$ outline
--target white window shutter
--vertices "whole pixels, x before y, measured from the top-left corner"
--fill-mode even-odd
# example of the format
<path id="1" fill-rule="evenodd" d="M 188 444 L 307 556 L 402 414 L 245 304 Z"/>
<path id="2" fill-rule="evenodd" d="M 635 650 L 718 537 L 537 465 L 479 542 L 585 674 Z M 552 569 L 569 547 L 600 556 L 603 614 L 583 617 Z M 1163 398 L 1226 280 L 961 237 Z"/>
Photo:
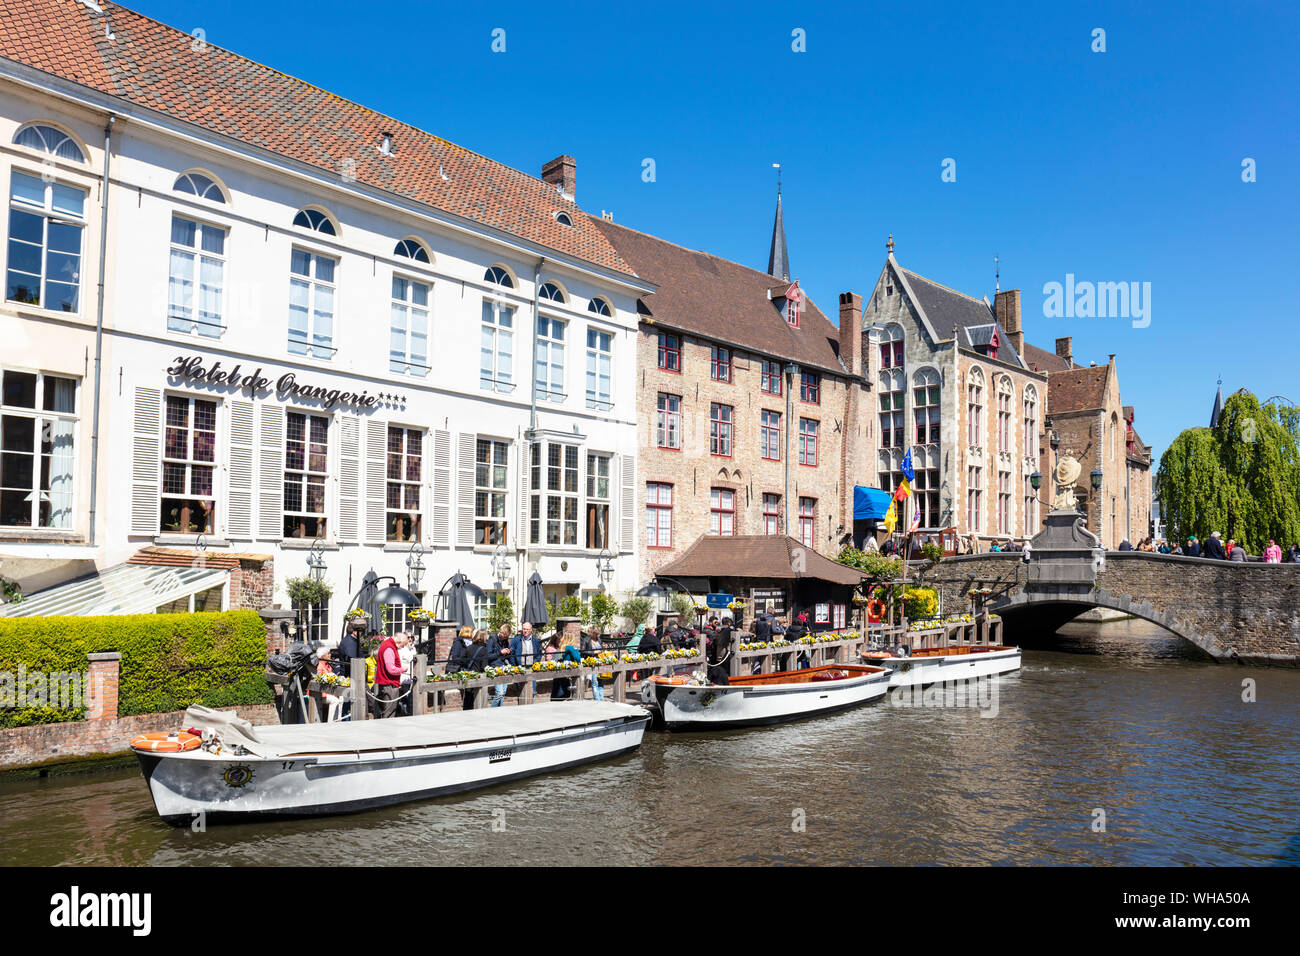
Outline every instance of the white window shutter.
<path id="1" fill-rule="evenodd" d="M 620 551 L 624 553 L 632 553 L 635 549 L 636 523 L 635 466 L 635 456 L 621 455 L 619 469 L 620 487 Z"/>
<path id="2" fill-rule="evenodd" d="M 230 444 L 228 500 L 226 523 L 227 533 L 232 539 L 247 540 L 253 538 L 252 521 L 254 485 L 255 406 L 251 401 L 230 400 Z"/>
<path id="3" fill-rule="evenodd" d="M 262 405 L 260 409 L 260 433 L 259 444 L 260 456 L 258 472 L 258 538 L 265 540 L 280 540 L 283 536 L 283 498 L 285 441 L 284 437 L 285 417 L 283 408 L 271 405 Z"/>
<path id="4" fill-rule="evenodd" d="M 365 523 L 365 538 L 368 543 L 382 544 L 386 539 L 386 480 L 387 426 L 385 422 L 370 420 L 366 424 L 365 495 L 366 500 Z"/>
<path id="5" fill-rule="evenodd" d="M 354 543 L 359 540 L 359 518 L 361 497 L 360 476 L 360 420 L 356 415 L 344 414 L 340 416 L 340 467 L 338 487 L 339 514 L 338 537 L 339 542 Z"/>
<path id="6" fill-rule="evenodd" d="M 520 451 L 517 465 L 519 472 L 518 476 L 519 520 L 513 541 L 515 547 L 522 547 L 530 543 L 530 505 L 531 445 L 526 440 L 519 445 Z"/>
<path id="7" fill-rule="evenodd" d="M 452 488 L 451 433 L 445 430 L 433 430 L 432 450 L 432 491 L 431 498 L 432 544 L 436 547 L 450 547 L 450 524 Z"/>
<path id="8" fill-rule="evenodd" d="M 159 530 L 160 503 L 159 498 L 159 475 L 161 464 L 160 433 L 162 394 L 160 389 L 136 387 L 134 401 L 134 427 L 132 456 L 131 534 L 157 534 Z"/>
<path id="9" fill-rule="evenodd" d="M 457 523 L 457 546 L 474 546 L 475 509 L 475 489 L 476 435 L 472 433 L 458 433 Z"/>

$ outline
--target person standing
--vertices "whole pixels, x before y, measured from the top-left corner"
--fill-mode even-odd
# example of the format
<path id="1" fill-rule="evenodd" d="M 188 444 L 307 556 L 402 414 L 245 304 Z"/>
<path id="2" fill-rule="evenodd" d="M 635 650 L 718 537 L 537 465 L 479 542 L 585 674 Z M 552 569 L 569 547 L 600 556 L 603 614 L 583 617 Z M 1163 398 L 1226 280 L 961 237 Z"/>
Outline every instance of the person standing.
<path id="1" fill-rule="evenodd" d="M 511 659 L 511 628 L 509 624 L 502 624 L 498 630 L 496 635 L 488 640 L 488 651 L 486 667 L 498 667 L 506 665 Z M 505 682 L 494 686 L 490 706 L 498 707 L 504 704 L 508 686 Z"/>
<path id="2" fill-rule="evenodd" d="M 705 649 L 707 666 L 707 676 L 710 683 L 717 685 L 729 685 L 729 668 L 726 666 L 730 659 L 733 640 L 730 618 L 724 618 L 719 628 L 707 632 L 705 637 L 706 643 Z"/>
<path id="3" fill-rule="evenodd" d="M 1222 542 L 1220 532 L 1214 531 L 1206 541 L 1203 552 L 1203 557 L 1226 561 L 1228 556 Z"/>
<path id="4" fill-rule="evenodd" d="M 1196 536 L 1190 536 L 1183 551 L 1185 556 L 1197 557 L 1201 557 L 1201 548 Z"/>
<path id="5" fill-rule="evenodd" d="M 581 657 L 596 657 L 603 651 L 603 645 L 601 638 L 601 628 L 597 625 L 593 625 L 584 638 L 581 653 Z M 599 672 L 591 674 L 590 681 L 594 700 L 600 701 L 604 699 L 603 687 L 600 682 Z"/>
<path id="6" fill-rule="evenodd" d="M 1236 541 L 1230 538 L 1229 543 L 1228 560 L 1236 562 L 1244 562 L 1246 559 L 1245 549 L 1234 542 Z"/>
<path id="7" fill-rule="evenodd" d="M 481 628 L 473 632 L 473 636 L 464 660 L 463 670 L 481 673 L 487 665 L 488 653 L 488 642 L 490 633 L 487 629 Z M 477 692 L 466 689 L 462 691 L 463 704 L 462 710 L 474 709 L 474 702 Z"/>
<path id="8" fill-rule="evenodd" d="M 557 661 L 564 661 L 581 662 L 581 656 L 577 642 L 573 637 L 565 635 L 562 639 L 558 633 L 552 637 L 551 646 L 555 647 L 558 651 Z M 551 695 L 551 700 L 565 700 L 571 698 L 571 679 L 566 677 L 557 677 L 552 680 Z"/>
<path id="9" fill-rule="evenodd" d="M 520 624 L 519 632 L 512 639 L 510 643 L 510 663 L 530 670 L 533 663 L 543 659 L 543 646 L 539 638 L 534 635 L 534 628 L 531 622 L 525 621 Z M 533 681 L 532 690 L 535 697 L 537 691 L 537 681 Z"/>
<path id="10" fill-rule="evenodd" d="M 1287 561 L 1293 563 L 1300 563 L 1300 544 L 1293 544 L 1288 552 Z"/>
<path id="11" fill-rule="evenodd" d="M 376 695 L 379 701 L 378 708 L 380 718 L 393 717 L 397 709 L 403 675 L 405 668 L 401 661 L 400 650 L 408 640 L 406 633 L 398 633 L 385 639 L 377 650 L 375 679 Z"/>
<path id="12" fill-rule="evenodd" d="M 1269 539 L 1269 543 L 1264 552 L 1264 561 L 1267 563 L 1281 563 L 1282 559 L 1282 553 L 1280 548 L 1276 543 L 1274 539 Z"/>

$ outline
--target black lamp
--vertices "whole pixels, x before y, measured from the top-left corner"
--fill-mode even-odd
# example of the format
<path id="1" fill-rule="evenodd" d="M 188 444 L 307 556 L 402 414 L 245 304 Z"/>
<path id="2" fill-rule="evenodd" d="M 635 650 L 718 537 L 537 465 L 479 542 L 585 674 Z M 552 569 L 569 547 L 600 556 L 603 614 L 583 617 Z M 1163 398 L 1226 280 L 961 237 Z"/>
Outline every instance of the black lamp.
<path id="1" fill-rule="evenodd" d="M 1036 492 L 1041 488 L 1042 482 L 1042 474 L 1036 470 L 1029 476 L 1031 486 Z"/>
<path id="2" fill-rule="evenodd" d="M 1097 492 L 1102 488 L 1103 471 L 1099 468 L 1094 468 L 1090 474 L 1092 491 Z"/>

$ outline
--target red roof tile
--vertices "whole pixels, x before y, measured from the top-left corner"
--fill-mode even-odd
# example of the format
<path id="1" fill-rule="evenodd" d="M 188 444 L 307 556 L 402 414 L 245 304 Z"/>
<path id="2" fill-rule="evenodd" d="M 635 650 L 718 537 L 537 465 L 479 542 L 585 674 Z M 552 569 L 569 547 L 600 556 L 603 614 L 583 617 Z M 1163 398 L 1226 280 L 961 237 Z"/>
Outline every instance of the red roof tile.
<path id="1" fill-rule="evenodd" d="M 1067 371 L 1054 371 L 1049 374 L 1048 383 L 1049 387 L 1048 412 L 1052 415 L 1103 408 L 1105 403 L 1107 376 L 1110 365 L 1075 368 Z"/>
<path id="2" fill-rule="evenodd" d="M 348 159 L 355 163 L 356 182 L 459 216 L 617 272 L 632 274 L 607 240 L 554 186 L 265 66 L 210 44 L 195 52 L 191 35 L 112 3 L 103 3 L 115 39 L 106 39 L 104 19 L 75 0 L 0 0 L 0 56 L 256 147 L 338 174 Z M 384 133 L 391 133 L 393 155 L 385 157 L 376 150 Z M 574 226 L 558 224 L 552 213 L 570 211 Z"/>

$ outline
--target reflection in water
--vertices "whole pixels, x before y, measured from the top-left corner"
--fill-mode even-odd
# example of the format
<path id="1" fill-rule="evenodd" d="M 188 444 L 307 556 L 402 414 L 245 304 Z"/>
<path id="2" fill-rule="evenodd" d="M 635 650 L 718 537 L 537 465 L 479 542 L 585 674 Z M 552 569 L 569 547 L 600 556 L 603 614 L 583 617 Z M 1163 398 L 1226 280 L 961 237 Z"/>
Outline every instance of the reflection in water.
<path id="1" fill-rule="evenodd" d="M 1067 626 L 1054 650 L 1027 651 L 1021 673 L 1000 678 L 997 717 L 985 720 L 975 709 L 895 708 L 885 701 L 826 718 L 749 731 L 701 735 L 648 734 L 640 752 L 616 761 L 468 794 L 346 817 L 213 828 L 201 834 L 160 824 L 138 771 L 123 771 L 51 780 L 0 783 L 0 863 L 38 865 L 66 863 L 224 865 L 389 863 L 454 865 L 513 864 L 793 863 L 798 864 L 1181 864 L 1300 863 L 1300 801 L 1293 786 L 1300 768 L 1300 674 L 1291 670 L 1212 665 L 1195 657 L 1176 639 L 1140 621 Z M 1258 703 L 1242 702 L 1242 680 L 1256 680 Z M 1105 812 L 1106 832 L 1092 830 L 1097 809 Z M 807 822 L 801 833 L 792 826 L 799 812 Z M 505 832 L 493 828 L 504 810 Z"/>

